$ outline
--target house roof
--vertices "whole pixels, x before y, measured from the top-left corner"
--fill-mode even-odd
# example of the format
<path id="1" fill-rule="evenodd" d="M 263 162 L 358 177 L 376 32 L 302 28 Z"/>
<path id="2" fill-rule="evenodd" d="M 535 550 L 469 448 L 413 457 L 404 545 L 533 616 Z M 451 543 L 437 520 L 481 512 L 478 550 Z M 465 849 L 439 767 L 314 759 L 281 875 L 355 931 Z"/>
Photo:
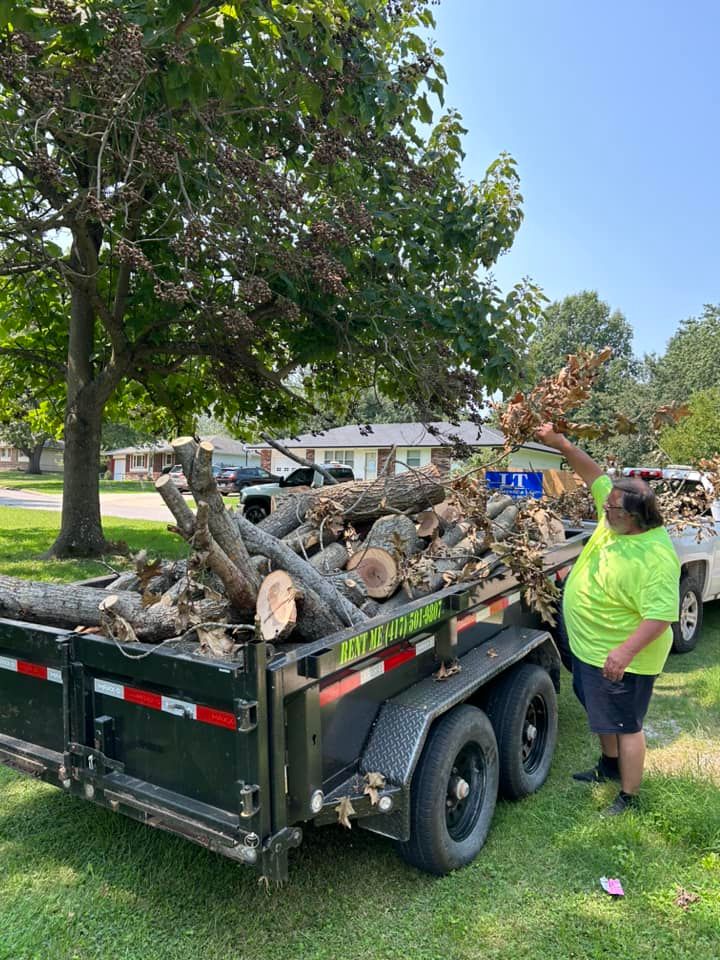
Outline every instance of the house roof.
<path id="1" fill-rule="evenodd" d="M 371 433 L 357 425 L 348 425 L 327 430 L 320 434 L 304 434 L 299 437 L 279 440 L 287 449 L 310 448 L 318 449 L 379 448 L 396 446 L 407 447 L 438 447 L 452 444 L 457 436 L 470 447 L 502 447 L 505 441 L 503 433 L 484 425 L 480 429 L 475 423 L 465 422 L 456 425 L 446 422 L 437 422 L 429 425 L 439 430 L 439 435 L 430 433 L 424 423 L 391 423 L 371 424 Z M 522 448 L 558 454 L 556 449 L 534 442 L 527 442 Z M 271 446 L 266 443 L 250 445 L 250 449 L 267 449 Z"/>
<path id="2" fill-rule="evenodd" d="M 200 439 L 212 442 L 215 454 L 241 455 L 251 448 L 242 442 L 227 436 L 219 435 L 212 435 Z M 173 452 L 173 448 L 168 441 L 159 441 L 156 443 L 115 449 L 103 451 L 104 455 L 120 456 L 124 455 L 149 453 L 154 454 Z"/>

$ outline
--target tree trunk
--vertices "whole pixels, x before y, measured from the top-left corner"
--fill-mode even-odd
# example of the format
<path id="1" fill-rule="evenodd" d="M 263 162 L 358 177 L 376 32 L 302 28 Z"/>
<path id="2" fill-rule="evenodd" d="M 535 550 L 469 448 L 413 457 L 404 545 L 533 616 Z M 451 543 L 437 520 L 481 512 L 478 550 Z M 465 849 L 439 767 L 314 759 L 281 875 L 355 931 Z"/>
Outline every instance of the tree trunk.
<path id="1" fill-rule="evenodd" d="M 102 527 L 99 494 L 99 469 L 101 438 L 102 406 L 93 387 L 88 386 L 78 393 L 72 401 L 69 397 L 65 421 L 64 477 L 61 528 L 57 538 L 47 555 L 53 557 L 92 557 L 107 552 L 110 546 L 105 539 Z"/>
<path id="2" fill-rule="evenodd" d="M 100 627 L 104 620 L 100 605 L 115 597 L 114 612 L 128 622 L 140 639 L 158 640 L 173 636 L 178 632 L 176 622 L 178 614 L 177 609 L 155 604 L 144 608 L 142 598 L 138 593 L 119 592 L 108 595 L 107 591 L 96 588 L 28 581 L 0 575 L 0 614 L 17 619 L 50 624 L 72 630 L 78 626 Z"/>
<path id="3" fill-rule="evenodd" d="M 104 368 L 96 371 L 94 356 L 95 311 L 92 298 L 98 266 L 98 257 L 102 236 L 102 227 L 86 223 L 75 230 L 69 263 L 70 315 L 66 385 L 67 395 L 64 428 L 64 483 L 61 526 L 58 536 L 47 555 L 54 557 L 98 556 L 109 549 L 102 530 L 99 496 L 99 470 L 103 407 L 125 372 L 117 356 Z"/>
<path id="4" fill-rule="evenodd" d="M 26 472 L 31 475 L 42 475 L 41 464 L 41 456 L 44 449 L 47 438 L 43 437 L 41 441 L 37 442 L 34 446 L 23 449 L 23 451 L 28 458 L 28 466 Z"/>

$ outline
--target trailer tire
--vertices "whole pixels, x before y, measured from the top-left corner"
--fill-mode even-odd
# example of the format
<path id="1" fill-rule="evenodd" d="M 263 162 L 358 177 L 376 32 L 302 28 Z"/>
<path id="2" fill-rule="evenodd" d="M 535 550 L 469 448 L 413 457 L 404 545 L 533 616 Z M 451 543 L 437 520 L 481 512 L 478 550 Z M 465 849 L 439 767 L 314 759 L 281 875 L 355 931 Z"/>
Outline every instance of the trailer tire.
<path id="1" fill-rule="evenodd" d="M 494 685 L 487 703 L 487 712 L 494 729 L 498 746 L 500 794 L 507 799 L 519 799 L 537 791 L 546 780 L 550 770 L 557 740 L 558 711 L 556 693 L 550 676 L 542 667 L 532 664 L 523 664 L 512 669 Z"/>
<path id="2" fill-rule="evenodd" d="M 444 875 L 469 863 L 476 857 L 485 842 L 495 809 L 498 785 L 498 766 L 497 745 L 491 723 L 483 711 L 469 705 L 461 705 L 453 709 L 435 723 L 430 731 L 412 781 L 410 804 L 410 840 L 399 844 L 399 852 L 404 859 L 421 870 L 438 875 Z"/>
<path id="3" fill-rule="evenodd" d="M 697 644 L 702 627 L 703 619 L 703 610 L 702 591 L 694 578 L 685 574 L 680 581 L 679 592 L 680 596 L 679 601 L 680 616 L 678 621 L 672 625 L 673 639 L 672 652 L 680 654 L 692 651 Z"/>

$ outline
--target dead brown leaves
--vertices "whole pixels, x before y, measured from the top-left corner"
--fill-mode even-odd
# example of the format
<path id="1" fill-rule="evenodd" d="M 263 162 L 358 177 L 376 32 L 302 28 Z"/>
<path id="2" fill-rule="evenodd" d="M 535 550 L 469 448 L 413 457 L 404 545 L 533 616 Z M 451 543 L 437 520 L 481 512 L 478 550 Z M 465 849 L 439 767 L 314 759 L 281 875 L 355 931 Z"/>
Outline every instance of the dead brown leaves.
<path id="1" fill-rule="evenodd" d="M 569 423 L 565 419 L 566 415 L 583 404 L 589 397 L 602 365 L 612 356 L 612 349 L 608 347 L 598 352 L 585 351 L 569 356 L 566 365 L 555 376 L 542 379 L 535 388 L 527 394 L 518 391 L 507 404 L 499 407 L 501 428 L 505 438 L 505 450 L 509 451 L 533 438 L 539 426 L 547 421 L 555 424 L 557 429 L 569 428 Z M 594 429 L 591 425 L 574 425 L 578 427 L 586 426 Z"/>
<path id="2" fill-rule="evenodd" d="M 534 439 L 538 427 L 547 422 L 552 423 L 557 431 L 582 440 L 605 440 L 614 435 L 632 435 L 640 430 L 640 422 L 620 413 L 616 414 L 606 423 L 587 423 L 573 421 L 567 417 L 588 400 L 602 367 L 612 356 L 612 349 L 607 347 L 598 352 L 584 351 L 568 356 L 566 365 L 556 375 L 542 379 L 529 393 L 518 392 L 504 405 L 498 406 L 501 427 L 506 439 L 505 450 L 509 451 Z M 665 427 L 674 425 L 690 412 L 689 407 L 681 402 L 660 406 L 651 417 L 652 429 L 656 434 Z"/>
<path id="3" fill-rule="evenodd" d="M 354 816 L 356 812 L 352 804 L 350 797 L 347 796 L 342 798 L 336 807 L 334 808 L 338 818 L 338 822 L 347 829 L 351 829 L 351 824 L 350 817 Z"/>
<path id="4" fill-rule="evenodd" d="M 447 662 L 443 660 L 439 669 L 433 674 L 433 678 L 438 681 L 443 681 L 460 672 L 462 668 L 459 660 L 455 659 Z"/>
<path id="5" fill-rule="evenodd" d="M 377 805 L 379 797 L 379 792 L 385 788 L 386 782 L 385 778 L 381 773 L 375 772 L 370 772 L 365 774 L 364 780 L 365 782 L 363 791 L 364 795 L 368 795 L 372 806 Z"/>
<path id="6" fill-rule="evenodd" d="M 691 904 L 699 902 L 700 898 L 698 894 L 688 891 L 679 885 L 677 888 L 677 894 L 672 903 L 684 910 L 688 909 Z"/>

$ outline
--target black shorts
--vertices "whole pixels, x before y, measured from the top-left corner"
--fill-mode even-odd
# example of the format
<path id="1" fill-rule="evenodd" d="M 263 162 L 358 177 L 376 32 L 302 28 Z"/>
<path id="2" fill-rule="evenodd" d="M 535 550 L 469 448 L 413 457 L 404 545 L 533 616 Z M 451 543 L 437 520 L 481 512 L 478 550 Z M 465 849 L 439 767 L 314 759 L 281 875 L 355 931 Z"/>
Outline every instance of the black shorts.
<path id="1" fill-rule="evenodd" d="M 587 664 L 573 655 L 573 690 L 587 712 L 590 730 L 597 734 L 629 734 L 641 731 L 652 693 L 656 676 L 635 674 L 626 672 L 621 681 L 610 681 L 603 676 L 601 668 Z"/>

